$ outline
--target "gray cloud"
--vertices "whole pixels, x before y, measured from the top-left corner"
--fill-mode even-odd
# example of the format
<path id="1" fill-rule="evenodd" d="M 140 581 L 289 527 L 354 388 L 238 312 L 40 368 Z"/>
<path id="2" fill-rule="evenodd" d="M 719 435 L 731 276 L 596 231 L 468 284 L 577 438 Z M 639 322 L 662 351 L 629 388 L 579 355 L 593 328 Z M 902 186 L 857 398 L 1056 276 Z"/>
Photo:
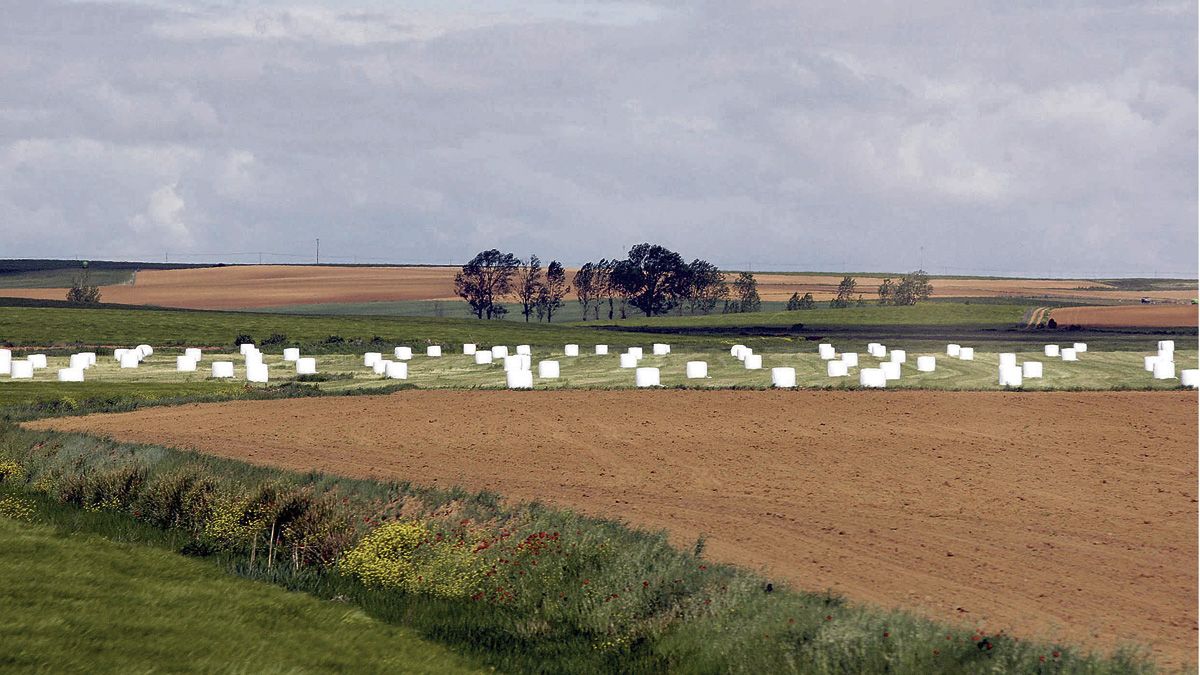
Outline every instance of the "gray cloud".
<path id="1" fill-rule="evenodd" d="M 283 6 L 17 2 L 0 7 L 0 220 L 5 256 L 195 257 L 241 250 L 307 254 L 317 236 L 328 256 L 414 262 L 459 261 L 491 245 L 573 262 L 619 254 L 632 243 L 655 240 L 724 265 L 782 269 L 909 269 L 923 262 L 931 271 L 1063 275 L 1187 273 L 1197 269 L 1196 14 L 1194 4 L 1132 3 L 730 3 L 490 2 L 473 11 L 440 8 L 437 3 Z"/>

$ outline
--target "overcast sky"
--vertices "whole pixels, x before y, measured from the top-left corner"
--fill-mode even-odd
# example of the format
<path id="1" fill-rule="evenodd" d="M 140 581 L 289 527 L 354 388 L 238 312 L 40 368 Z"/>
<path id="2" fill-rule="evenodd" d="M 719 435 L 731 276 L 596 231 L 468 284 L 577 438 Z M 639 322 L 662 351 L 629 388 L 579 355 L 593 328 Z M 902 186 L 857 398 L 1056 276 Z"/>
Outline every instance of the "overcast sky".
<path id="1" fill-rule="evenodd" d="M 269 261 L 309 261 L 318 236 L 324 260 L 458 263 L 491 246 L 573 263 L 621 254 L 635 243 L 651 240 L 729 268 L 903 271 L 923 265 L 932 272 L 1046 275 L 1195 274 L 1197 266 L 1197 19 L 1195 2 L 828 2 L 414 1 L 352 3 L 134 2 L 61 3 L 44 0 L 0 0 L 0 257 L 74 257 L 192 261 L 253 260 L 233 253 L 264 251 Z"/>

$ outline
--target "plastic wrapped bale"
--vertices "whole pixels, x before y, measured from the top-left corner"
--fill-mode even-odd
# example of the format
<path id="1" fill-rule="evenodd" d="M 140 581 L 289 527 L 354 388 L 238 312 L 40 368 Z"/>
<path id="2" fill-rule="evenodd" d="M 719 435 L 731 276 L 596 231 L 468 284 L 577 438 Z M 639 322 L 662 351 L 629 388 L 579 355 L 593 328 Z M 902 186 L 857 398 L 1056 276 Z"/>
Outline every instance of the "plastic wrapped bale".
<path id="1" fill-rule="evenodd" d="M 635 385 L 640 388 L 651 387 L 655 387 L 660 385 L 660 373 L 658 368 L 654 367 L 638 367 L 635 372 Z"/>
<path id="2" fill-rule="evenodd" d="M 753 350 L 747 347 L 742 347 L 735 356 L 740 361 L 744 362 L 747 356 L 753 355 Z"/>
<path id="3" fill-rule="evenodd" d="M 488 350 L 478 350 L 474 355 L 474 360 L 477 365 L 484 365 L 492 363 L 493 359 L 492 351 Z"/>
<path id="4" fill-rule="evenodd" d="M 197 362 L 193 359 L 185 355 L 176 356 L 176 370 L 179 372 L 193 372 L 197 370 Z"/>
<path id="5" fill-rule="evenodd" d="M 772 386 L 778 388 L 794 388 L 796 385 L 796 372 L 794 367 L 773 367 L 771 371 Z M 841 363 L 839 362 L 830 362 L 833 363 Z"/>
<path id="6" fill-rule="evenodd" d="M 833 360 L 836 356 L 836 352 L 834 346 L 828 343 L 822 343 L 818 345 L 818 353 L 821 359 L 826 360 Z"/>
<path id="7" fill-rule="evenodd" d="M 958 344 L 954 344 L 952 343 L 947 345 L 946 350 L 946 355 L 953 357 L 958 357 L 960 352 L 961 346 Z"/>
<path id="8" fill-rule="evenodd" d="M 892 361 L 888 361 L 880 364 L 880 368 L 884 373 L 886 379 L 890 381 L 900 379 L 901 375 L 901 363 Z"/>
<path id="9" fill-rule="evenodd" d="M 87 357 L 87 367 L 91 367 L 96 365 L 97 361 L 97 356 L 95 352 L 80 352 L 81 356 Z"/>
<path id="10" fill-rule="evenodd" d="M 890 356 L 890 361 L 896 363 L 900 363 L 902 364 L 907 362 L 907 358 L 906 351 L 897 349 L 891 351 Z"/>
<path id="11" fill-rule="evenodd" d="M 261 365 L 263 364 L 263 357 L 262 352 L 251 352 L 245 355 L 245 363 L 247 367 Z"/>
<path id="12" fill-rule="evenodd" d="M 383 358 L 381 352 L 366 352 L 363 357 L 363 365 L 366 367 L 372 367 Z"/>
<path id="13" fill-rule="evenodd" d="M 506 386 L 510 389 L 531 389 L 533 386 L 533 375 L 531 371 L 527 370 L 511 370 L 506 373 Z"/>
<path id="14" fill-rule="evenodd" d="M 297 375 L 312 375 L 317 373 L 316 359 L 313 357 L 302 357 L 296 361 L 295 369 Z"/>
<path id="15" fill-rule="evenodd" d="M 916 369 L 920 372 L 935 372 L 936 368 L 936 360 L 934 356 L 931 355 L 917 356 Z"/>
<path id="16" fill-rule="evenodd" d="M 68 367 L 70 368 L 60 369 L 57 372 L 57 379 L 61 382 L 84 382 L 84 371 L 82 368 Z"/>
<path id="17" fill-rule="evenodd" d="M 635 355 L 628 353 L 623 353 L 619 355 L 619 366 L 624 369 L 637 368 L 638 360 Z"/>
<path id="18" fill-rule="evenodd" d="M 974 360 L 974 349 L 971 347 L 961 347 L 959 351 L 959 360 L 970 361 Z"/>
<path id="19" fill-rule="evenodd" d="M 1000 353 L 998 356 L 1000 366 L 1017 366 L 1017 355 L 1014 353 Z"/>
<path id="20" fill-rule="evenodd" d="M 600 344 L 595 345 L 594 352 L 597 355 L 608 355 L 609 351 L 608 345 Z"/>
<path id="21" fill-rule="evenodd" d="M 12 360 L 10 364 L 10 375 L 12 379 L 32 379 L 34 374 L 33 364 L 27 359 Z"/>
<path id="22" fill-rule="evenodd" d="M 1024 361 L 1021 365 L 1022 374 L 1025 379 L 1039 379 L 1043 377 L 1043 365 L 1041 362 L 1033 361 Z"/>
<path id="23" fill-rule="evenodd" d="M 1159 358 L 1158 356 L 1144 356 L 1144 370 L 1148 372 L 1153 372 L 1155 365 Z"/>
<path id="24" fill-rule="evenodd" d="M 685 368 L 685 372 L 687 379 L 702 379 L 707 378 L 708 369 L 707 362 L 703 361 L 687 361 Z"/>
<path id="25" fill-rule="evenodd" d="M 125 348 L 115 348 L 113 352 L 113 359 L 119 363 L 124 355 L 131 350 Z"/>
<path id="26" fill-rule="evenodd" d="M 70 356 L 69 361 L 69 368 L 77 368 L 82 370 L 90 367 L 88 355 L 83 353 L 75 353 Z"/>
<path id="27" fill-rule="evenodd" d="M 848 375 L 848 366 L 844 361 L 838 360 L 827 361 L 827 375 L 830 377 L 843 377 Z"/>
<path id="28" fill-rule="evenodd" d="M 748 348 L 745 345 L 737 344 L 731 347 L 730 351 L 730 355 L 736 358 L 741 359 L 741 353 Z"/>
<path id="29" fill-rule="evenodd" d="M 523 369 L 528 370 L 532 370 L 532 359 L 531 355 L 527 354 L 522 354 L 517 356 L 519 356 L 521 360 Z"/>
<path id="30" fill-rule="evenodd" d="M 564 355 L 568 357 L 579 357 L 579 344 L 566 344 L 564 347 Z"/>
<path id="31" fill-rule="evenodd" d="M 462 346 L 462 355 L 474 355 L 477 351 L 477 345 L 472 343 L 464 343 Z"/>
<path id="32" fill-rule="evenodd" d="M 502 359 L 509 354 L 507 346 L 493 346 L 491 349 L 491 353 L 494 360 Z"/>
<path id="33" fill-rule="evenodd" d="M 140 362 L 139 353 L 135 350 L 127 350 L 122 356 L 120 363 L 120 368 L 124 369 L 137 368 Z"/>
<path id="34" fill-rule="evenodd" d="M 554 379 L 560 377 L 560 365 L 558 361 L 554 360 L 544 360 L 538 362 L 538 377 L 545 379 Z"/>
<path id="35" fill-rule="evenodd" d="M 841 356 L 841 361 L 846 364 L 847 368 L 859 367 L 859 355 L 856 353 L 843 353 Z"/>
<path id="36" fill-rule="evenodd" d="M 516 346 L 515 350 L 517 355 L 531 355 L 531 349 L 530 345 L 523 344 Z"/>
<path id="37" fill-rule="evenodd" d="M 35 369 L 42 369 L 47 368 L 48 364 L 47 356 L 43 354 L 28 354 L 27 359 Z"/>
<path id="38" fill-rule="evenodd" d="M 998 381 L 1000 386 L 1009 387 L 1020 387 L 1023 383 L 1023 373 L 1021 367 L 1013 366 L 999 366 Z"/>
<path id="39" fill-rule="evenodd" d="M 238 345 L 240 354 L 244 355 L 251 351 L 255 351 L 257 349 L 255 343 L 242 343 Z"/>
<path id="40" fill-rule="evenodd" d="M 1180 385 L 1195 388 L 1200 388 L 1200 369 L 1185 369 L 1180 372 Z"/>
<path id="41" fill-rule="evenodd" d="M 184 350 L 184 355 L 194 360 L 198 363 L 202 361 L 203 355 L 202 349 L 198 348 L 191 347 Z"/>
<path id="42" fill-rule="evenodd" d="M 395 361 L 389 361 L 385 370 L 385 376 L 390 379 L 407 379 L 408 375 L 408 368 L 407 363 Z"/>
<path id="43" fill-rule="evenodd" d="M 1078 361 L 1077 351 L 1073 348 L 1064 348 L 1060 350 L 1060 356 L 1062 361 Z"/>
<path id="44" fill-rule="evenodd" d="M 374 374 L 380 376 L 385 375 L 388 364 L 393 363 L 393 361 L 384 359 L 380 359 L 373 364 L 372 369 Z"/>
<path id="45" fill-rule="evenodd" d="M 1167 361 L 1162 359 L 1158 359 L 1155 364 L 1153 372 L 1153 378 L 1162 380 L 1175 378 L 1175 363 L 1172 361 Z"/>
<path id="46" fill-rule="evenodd" d="M 0 349 L 0 374 L 11 375 L 11 369 L 12 359 L 11 350 L 7 349 Z"/>
<path id="47" fill-rule="evenodd" d="M 868 353 L 873 355 L 877 349 L 883 346 L 881 343 L 873 342 L 867 343 L 867 349 Z"/>
<path id="48" fill-rule="evenodd" d="M 269 380 L 269 369 L 264 363 L 250 364 L 246 368 L 246 378 L 248 382 L 259 383 L 267 383 Z"/>
<path id="49" fill-rule="evenodd" d="M 426 357 L 436 358 L 440 358 L 442 355 L 442 350 L 441 346 L 436 345 L 432 345 L 427 347 L 426 352 Z"/>
<path id="50" fill-rule="evenodd" d="M 300 348 L 285 348 L 283 351 L 283 360 L 286 362 L 294 362 L 300 358 Z"/>
<path id="51" fill-rule="evenodd" d="M 511 354 L 513 355 L 508 355 L 503 358 L 503 367 L 506 372 L 517 370 L 527 370 L 523 356 L 518 354 Z"/>
<path id="52" fill-rule="evenodd" d="M 1059 345 L 1052 344 L 1044 345 L 1044 355 L 1048 357 L 1060 357 L 1060 349 Z"/>
<path id="53" fill-rule="evenodd" d="M 748 370 L 757 370 L 762 368 L 762 356 L 757 354 L 748 354 L 743 361 L 744 368 Z"/>
<path id="54" fill-rule="evenodd" d="M 884 372 L 881 368 L 864 368 L 859 371 L 859 383 L 861 387 L 870 388 L 886 388 L 886 376 Z"/>
<path id="55" fill-rule="evenodd" d="M 1160 353 L 1174 353 L 1175 344 L 1173 340 L 1162 340 L 1158 341 L 1157 348 Z"/>
<path id="56" fill-rule="evenodd" d="M 642 347 L 631 347 L 627 349 L 627 353 L 634 355 L 638 360 L 644 358 L 644 351 Z"/>
<path id="57" fill-rule="evenodd" d="M 411 360 L 413 356 L 412 348 L 407 346 L 399 346 L 394 348 L 393 353 L 395 359 L 404 361 Z"/>
<path id="58" fill-rule="evenodd" d="M 652 354 L 658 356 L 664 356 L 669 354 L 671 350 L 670 344 L 658 343 L 653 343 L 652 346 Z"/>
<path id="59" fill-rule="evenodd" d="M 1077 354 L 1079 353 L 1083 353 L 1087 351 L 1087 343 L 1074 343 L 1073 347 Z"/>
<path id="60" fill-rule="evenodd" d="M 234 378 L 234 363 L 230 361 L 214 361 L 211 365 L 211 377 L 216 378 Z"/>
<path id="61" fill-rule="evenodd" d="M 143 360 L 148 357 L 153 355 L 154 351 L 152 346 L 147 344 L 141 344 L 136 348 L 140 355 Z"/>
<path id="62" fill-rule="evenodd" d="M 1174 352 L 1170 351 L 1158 350 L 1157 357 L 1162 360 L 1174 361 Z"/>
<path id="63" fill-rule="evenodd" d="M 878 359 L 882 359 L 886 357 L 888 352 L 886 346 L 878 343 L 874 343 L 874 346 L 868 345 L 868 351 L 871 356 Z"/>

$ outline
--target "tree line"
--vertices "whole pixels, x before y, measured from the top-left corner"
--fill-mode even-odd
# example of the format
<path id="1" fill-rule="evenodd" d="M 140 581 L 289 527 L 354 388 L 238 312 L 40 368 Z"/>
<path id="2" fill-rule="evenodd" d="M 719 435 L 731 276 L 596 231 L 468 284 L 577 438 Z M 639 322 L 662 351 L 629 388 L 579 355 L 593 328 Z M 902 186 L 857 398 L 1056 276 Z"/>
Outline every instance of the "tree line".
<path id="1" fill-rule="evenodd" d="M 525 320 L 550 321 L 563 308 L 565 295 L 574 290 L 582 320 L 624 319 L 633 311 L 649 317 L 673 313 L 708 314 L 719 310 L 725 313 L 756 312 L 762 308 L 756 280 L 750 272 L 741 272 L 729 283 L 718 267 L 700 258 L 687 263 L 681 255 L 660 245 L 645 243 L 633 246 L 625 258 L 590 261 L 580 267 L 569 282 L 562 264 L 552 260 L 544 269 L 536 254 L 525 259 L 494 249 L 480 252 L 455 275 L 455 291 L 480 319 L 502 318 L 508 313 L 507 300 L 519 305 Z M 924 272 L 918 271 L 903 277 L 900 282 L 884 281 L 890 290 L 903 287 L 903 291 L 888 290 L 889 304 L 911 304 L 928 297 L 932 289 Z M 848 307 L 853 303 L 858 283 L 850 276 L 843 277 L 830 307 Z M 787 302 L 787 310 L 813 309 L 817 305 L 811 293 L 795 294 Z M 866 304 L 860 292 L 856 303 Z"/>

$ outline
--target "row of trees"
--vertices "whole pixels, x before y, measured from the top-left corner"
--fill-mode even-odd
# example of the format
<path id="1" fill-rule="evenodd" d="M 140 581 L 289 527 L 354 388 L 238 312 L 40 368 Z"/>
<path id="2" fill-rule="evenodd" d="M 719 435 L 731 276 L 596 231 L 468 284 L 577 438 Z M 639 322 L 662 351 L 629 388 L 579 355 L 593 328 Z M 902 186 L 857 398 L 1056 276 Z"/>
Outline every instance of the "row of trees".
<path id="1" fill-rule="evenodd" d="M 539 320 L 551 321 L 555 312 L 563 305 L 562 300 L 569 288 L 564 267 L 557 261 L 551 261 L 544 271 L 538 256 L 532 255 L 524 262 L 511 253 L 503 253 L 495 248 L 479 253 L 455 275 L 455 290 L 471 307 L 477 318 L 495 319 L 503 317 L 508 311 L 504 301 L 510 297 L 522 305 L 522 313 L 527 323 L 535 313 Z"/>

